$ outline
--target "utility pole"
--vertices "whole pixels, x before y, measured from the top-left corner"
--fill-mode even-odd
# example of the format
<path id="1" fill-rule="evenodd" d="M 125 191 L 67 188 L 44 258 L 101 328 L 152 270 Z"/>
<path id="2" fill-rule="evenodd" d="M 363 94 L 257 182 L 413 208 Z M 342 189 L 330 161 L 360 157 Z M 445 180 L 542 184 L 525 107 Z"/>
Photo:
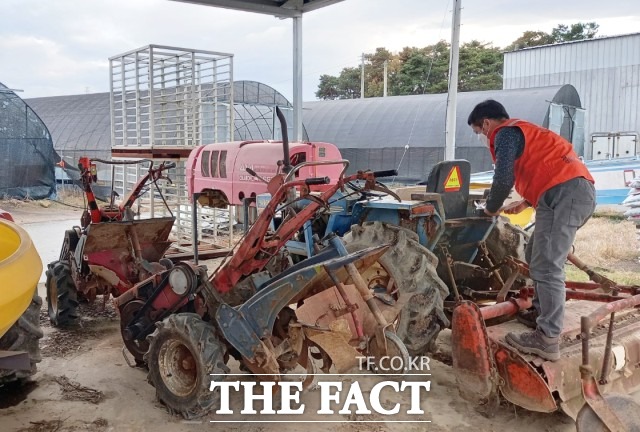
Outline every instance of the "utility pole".
<path id="1" fill-rule="evenodd" d="M 302 105 L 303 103 L 302 88 L 302 82 L 303 78 L 302 67 L 302 15 L 293 18 L 293 56 L 294 60 L 293 71 L 293 139 L 297 142 L 301 142 L 303 138 Z"/>
<path id="2" fill-rule="evenodd" d="M 364 97 L 364 61 L 365 57 L 364 53 L 362 53 L 361 60 L 361 99 L 365 98 Z"/>
<path id="3" fill-rule="evenodd" d="M 384 62 L 384 69 L 383 76 L 384 74 L 383 81 L 383 97 L 387 97 L 387 78 L 388 62 L 386 59 Z"/>
<path id="4" fill-rule="evenodd" d="M 461 4 L 461 0 L 453 0 L 454 6 L 453 11 L 450 62 L 447 105 L 446 116 L 446 134 L 445 160 L 451 160 L 455 159 L 455 144 L 456 122 L 457 89 L 458 83 L 459 44 Z"/>

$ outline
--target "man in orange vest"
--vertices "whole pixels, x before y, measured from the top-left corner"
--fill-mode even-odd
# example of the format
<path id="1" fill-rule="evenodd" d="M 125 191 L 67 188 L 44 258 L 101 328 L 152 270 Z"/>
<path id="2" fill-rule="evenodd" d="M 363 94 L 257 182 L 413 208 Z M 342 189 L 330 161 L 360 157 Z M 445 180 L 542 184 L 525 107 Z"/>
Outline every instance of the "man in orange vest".
<path id="1" fill-rule="evenodd" d="M 485 214 L 492 216 L 501 214 L 503 204 L 513 186 L 524 200 L 504 212 L 513 214 L 518 213 L 530 206 L 536 209 L 536 224 L 526 249 L 526 259 L 530 268 L 530 276 L 535 285 L 534 308 L 520 314 L 517 319 L 536 330 L 519 334 L 508 333 L 505 340 L 521 352 L 537 355 L 548 360 L 555 361 L 559 359 L 559 339 L 563 326 L 565 295 L 564 266 L 578 229 L 586 223 L 595 209 L 595 194 L 594 181 L 587 168 L 578 157 L 569 142 L 554 132 L 523 120 L 511 119 L 502 104 L 493 100 L 487 100 L 475 106 L 468 118 L 468 123 L 481 140 L 489 147 L 495 166 L 492 186 L 486 202 Z"/>

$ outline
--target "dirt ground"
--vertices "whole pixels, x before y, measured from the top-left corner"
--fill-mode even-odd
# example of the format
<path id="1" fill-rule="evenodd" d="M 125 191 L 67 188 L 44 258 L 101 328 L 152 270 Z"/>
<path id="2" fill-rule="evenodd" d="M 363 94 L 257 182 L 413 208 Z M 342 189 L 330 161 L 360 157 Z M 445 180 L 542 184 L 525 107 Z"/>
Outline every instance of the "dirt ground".
<path id="1" fill-rule="evenodd" d="M 103 310 L 101 304 L 81 305 L 79 324 L 67 330 L 51 329 L 45 310 L 46 301 L 40 316 L 45 335 L 41 342 L 43 359 L 32 382 L 18 389 L 11 387 L 0 388 L 0 430 L 26 432 L 85 431 L 196 431 L 203 430 L 264 432 L 269 431 L 285 432 L 290 431 L 325 432 L 329 427 L 337 432 L 368 431 L 444 431 L 473 430 L 480 431 L 563 432 L 576 430 L 573 421 L 562 413 L 544 414 L 528 412 L 505 402 L 490 416 L 481 413 L 472 405 L 459 397 L 449 355 L 448 332 L 443 332 L 439 340 L 439 353 L 431 359 L 429 375 L 412 379 L 431 380 L 431 390 L 423 394 L 421 405 L 425 412 L 425 416 L 394 416 L 393 420 L 407 420 L 411 423 L 385 423 L 385 417 L 377 414 L 320 416 L 314 413 L 319 405 L 319 390 L 315 389 L 303 394 L 301 400 L 308 408 L 303 419 L 314 423 L 209 423 L 220 418 L 212 414 L 201 420 L 189 422 L 170 414 L 156 401 L 153 387 L 146 381 L 146 370 L 128 367 L 123 357 L 118 318 L 110 303 Z M 36 223 L 79 216 L 79 212 L 71 208 L 8 208 L 20 224 Z M 237 413 L 242 405 L 242 395 L 232 392 L 231 407 L 236 409 L 236 415 L 225 416 L 225 420 L 242 421 L 276 420 L 268 417 L 244 416 Z M 383 406 L 400 402 L 404 410 L 410 405 L 409 393 L 383 393 Z M 365 395 L 381 378 L 371 375 L 356 378 Z M 354 377 L 331 377 L 330 381 L 353 382 Z M 248 375 L 238 378 L 243 381 L 253 381 Z M 237 365 L 232 364 L 232 373 L 239 373 Z M 41 284 L 39 291 L 44 300 L 44 288 Z M 415 420 L 430 420 L 430 423 L 419 423 Z M 320 423 L 327 420 L 338 423 Z"/>

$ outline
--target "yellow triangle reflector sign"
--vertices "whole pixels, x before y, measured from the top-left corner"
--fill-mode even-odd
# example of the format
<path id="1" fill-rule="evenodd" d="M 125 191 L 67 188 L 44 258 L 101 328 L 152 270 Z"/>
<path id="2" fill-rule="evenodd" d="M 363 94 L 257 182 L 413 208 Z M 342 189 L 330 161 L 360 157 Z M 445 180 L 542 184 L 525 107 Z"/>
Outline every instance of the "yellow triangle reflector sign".
<path id="1" fill-rule="evenodd" d="M 460 169 L 456 164 L 451 170 L 448 175 L 444 184 L 444 188 L 445 192 L 454 192 L 459 191 L 461 187 L 460 176 Z"/>

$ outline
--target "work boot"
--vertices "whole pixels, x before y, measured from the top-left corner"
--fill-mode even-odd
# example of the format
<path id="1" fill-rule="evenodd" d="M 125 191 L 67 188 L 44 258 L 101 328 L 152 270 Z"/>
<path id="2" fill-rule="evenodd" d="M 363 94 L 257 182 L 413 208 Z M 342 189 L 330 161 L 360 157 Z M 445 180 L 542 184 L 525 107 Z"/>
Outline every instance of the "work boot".
<path id="1" fill-rule="evenodd" d="M 517 321 L 525 325 L 530 328 L 535 329 L 538 327 L 536 321 L 538 317 L 538 313 L 534 306 L 526 310 L 519 311 L 516 317 Z"/>
<path id="2" fill-rule="evenodd" d="M 547 337 L 538 329 L 531 332 L 526 332 L 518 334 L 511 332 L 506 335 L 505 339 L 507 343 L 524 353 L 537 355 L 545 360 L 556 361 L 560 359 L 559 341 L 559 337 L 553 338 Z"/>

